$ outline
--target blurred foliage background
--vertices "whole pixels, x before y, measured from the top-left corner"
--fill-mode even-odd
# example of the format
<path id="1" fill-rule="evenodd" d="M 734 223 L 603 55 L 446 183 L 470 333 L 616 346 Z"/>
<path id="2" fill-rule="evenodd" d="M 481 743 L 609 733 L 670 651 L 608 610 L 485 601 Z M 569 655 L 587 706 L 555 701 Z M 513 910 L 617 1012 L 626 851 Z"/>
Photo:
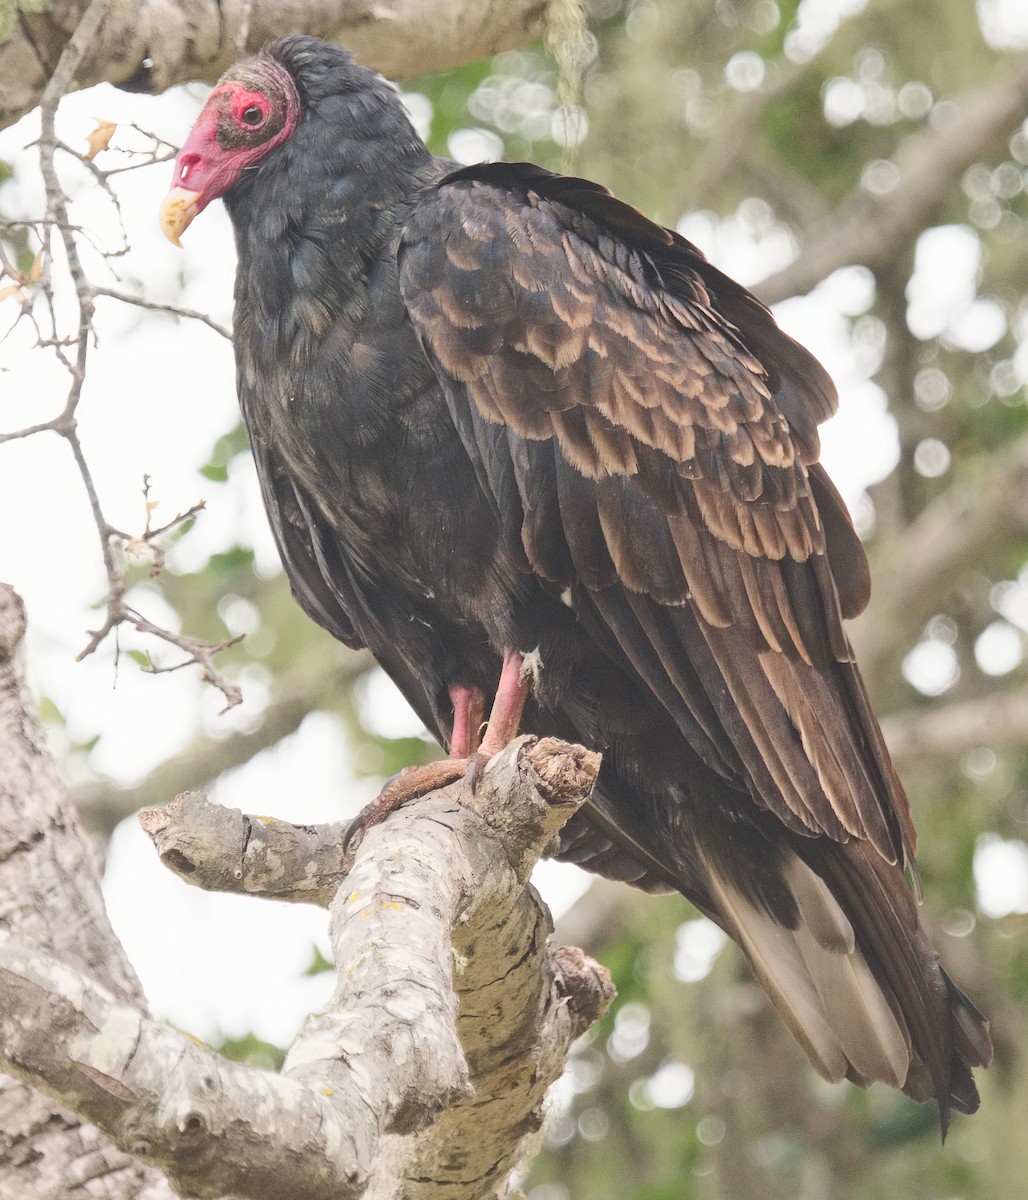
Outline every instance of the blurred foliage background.
<path id="1" fill-rule="evenodd" d="M 611 968 L 620 996 L 610 1016 L 583 1040 L 555 1097 L 543 1148 L 524 1181 L 530 1200 L 857 1200 L 902 1196 L 915 1200 L 1020 1200 L 1028 1188 L 1028 940 L 1028 679 L 1023 658 L 1028 627 L 1028 126 L 1028 37 L 1017 0 L 779 0 L 593 0 L 576 53 L 582 89 L 570 112 L 560 108 L 560 72 L 543 44 L 403 84 L 411 112 L 435 151 L 461 159 L 522 158 L 592 177 L 690 237 L 705 231 L 762 249 L 749 282 L 769 301 L 820 286 L 858 296 L 843 315 L 852 349 L 888 398 L 892 467 L 855 510 L 876 578 L 872 607 L 853 630 L 866 678 L 912 799 L 930 927 L 948 968 L 992 1019 L 997 1063 L 982 1079 L 983 1108 L 974 1119 L 958 1119 L 942 1148 L 933 1111 L 891 1093 L 822 1085 L 773 1015 L 732 947 L 681 899 L 654 900 L 611 885 L 594 885 L 561 922 L 557 935 L 582 945 Z M 355 772 L 377 780 L 436 751 L 420 736 L 387 737 L 368 698 L 382 692 L 368 658 L 345 651 L 298 614 L 283 579 L 256 571 L 253 549 L 241 543 L 186 571 L 177 558 L 157 581 L 135 567 L 138 587 L 158 589 L 184 629 L 213 639 L 241 631 L 247 638 L 223 656 L 227 670 L 267 696 L 247 725 L 217 736 L 202 728 L 191 745 L 130 788 L 96 776 L 89 743 L 65 739 L 84 819 L 101 840 L 136 807 L 215 778 L 292 734 L 311 710 L 331 712 L 343 731 Z M 209 508 L 247 451 L 239 429 L 213 446 L 206 469 Z M 274 1048 L 242 1038 L 226 1052 L 274 1063 Z"/>

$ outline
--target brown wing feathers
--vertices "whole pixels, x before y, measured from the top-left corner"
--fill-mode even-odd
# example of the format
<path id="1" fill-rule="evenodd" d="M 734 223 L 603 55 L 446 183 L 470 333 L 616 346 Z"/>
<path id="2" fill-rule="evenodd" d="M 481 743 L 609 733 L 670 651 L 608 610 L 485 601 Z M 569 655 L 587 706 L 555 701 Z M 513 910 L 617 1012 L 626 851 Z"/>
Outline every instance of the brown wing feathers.
<path id="1" fill-rule="evenodd" d="M 977 1100 L 968 1065 L 987 1061 L 989 1041 L 979 1014 L 944 976 L 921 928 L 902 868 L 912 866 L 914 836 L 907 805 L 853 662 L 841 621 L 864 608 L 870 587 L 866 560 L 841 499 L 818 463 L 817 424 L 835 411 L 836 395 L 828 376 L 751 295 L 707 264 L 695 249 L 591 185 L 522 166 L 494 166 L 459 171 L 419 205 L 404 235 L 400 259 L 402 293 L 468 449 L 480 461 L 517 552 L 535 574 L 562 590 L 596 644 L 654 697 L 685 739 L 675 754 L 688 800 L 665 798 L 654 828 L 681 820 L 673 852 L 641 837 L 632 844 L 651 881 L 663 881 L 665 862 L 682 890 L 737 937 L 784 1017 L 826 1078 L 877 1079 L 938 1096 L 945 1121 L 948 1103 L 969 1110 Z M 569 853 L 602 856 L 618 829 L 602 822 L 602 801 L 593 833 L 578 831 Z"/>
<path id="2" fill-rule="evenodd" d="M 457 180 L 440 188 L 436 218 L 452 234 L 422 241 L 402 258 L 405 298 L 430 352 L 447 375 L 466 386 L 479 416 L 530 442 L 554 440 L 570 471 L 553 459 L 517 474 L 524 511 L 521 542 L 531 564 L 543 577 L 599 589 L 616 582 L 661 604 L 693 604 L 721 678 L 711 683 L 741 711 L 748 735 L 736 747 L 750 776 L 755 802 L 768 804 L 790 826 L 839 838 L 866 836 L 893 861 L 904 852 L 894 824 L 882 808 L 889 795 L 830 745 L 836 732 L 852 723 L 834 687 L 822 686 L 825 712 L 801 701 L 807 685 L 797 672 L 805 666 L 831 671 L 848 655 L 820 517 L 786 422 L 772 398 L 768 373 L 714 308 L 702 277 L 677 268 L 678 295 L 663 290 L 656 266 L 585 221 L 528 192 L 520 205 L 487 183 Z M 555 543 L 553 520 L 558 510 L 568 553 Z M 674 660 L 664 659 L 660 674 L 674 674 Z"/>

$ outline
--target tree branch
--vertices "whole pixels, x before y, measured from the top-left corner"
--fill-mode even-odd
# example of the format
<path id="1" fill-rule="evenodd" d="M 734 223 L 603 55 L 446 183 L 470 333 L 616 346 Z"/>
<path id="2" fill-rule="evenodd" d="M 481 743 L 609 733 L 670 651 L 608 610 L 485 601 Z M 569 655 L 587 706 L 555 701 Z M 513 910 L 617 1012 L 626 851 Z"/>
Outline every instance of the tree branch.
<path id="1" fill-rule="evenodd" d="M 464 781 L 423 798 L 367 832 L 343 887 L 338 828 L 305 829 L 224 812 L 195 796 L 143 816 L 165 862 L 191 882 L 260 894 L 330 901 L 330 933 L 339 980 L 327 1010 L 309 1019 L 288 1053 L 282 1077 L 228 1062 L 122 1003 L 82 974 L 14 937 L 0 937 L 0 1042 L 3 1065 L 91 1119 L 125 1149 L 162 1167 L 180 1190 L 196 1196 L 331 1197 L 394 1195 L 397 1188 L 455 1198 L 505 1194 L 505 1178 L 524 1152 L 524 1138 L 540 1126 L 544 1091 L 560 1072 L 571 1041 L 605 1010 L 613 995 L 607 974 L 576 952 L 545 947 L 552 924 L 527 880 L 533 865 L 555 834 L 588 797 L 598 769 L 599 756 L 558 742 L 521 739 L 491 763 L 475 795 Z"/>
<path id="2" fill-rule="evenodd" d="M 252 816 L 211 802 L 203 792 L 188 792 L 178 796 L 166 807 L 141 809 L 138 821 L 154 843 L 162 863 L 186 882 L 207 891 L 234 892 L 266 898 L 329 907 L 348 870 L 343 846 L 348 822 L 301 826 L 273 818 Z"/>
<path id="3" fill-rule="evenodd" d="M 897 538 L 874 548 L 875 584 L 869 612 L 853 626 L 853 639 L 862 668 L 869 678 L 884 679 L 890 664 L 912 643 L 929 619 L 952 603 L 952 591 L 970 567 L 996 563 L 1002 550 L 1028 529 L 1028 434 L 966 466 L 961 477 L 927 507 Z"/>
<path id="4" fill-rule="evenodd" d="M 899 183 L 882 197 L 859 192 L 807 236 L 797 257 L 790 265 L 772 274 L 752 290 L 768 304 L 808 291 L 838 268 L 859 263 L 873 270 L 887 265 L 921 232 L 952 194 L 964 172 L 1016 132 L 1028 113 L 1028 60 L 1022 59 L 1011 77 L 963 97 L 942 124 L 905 141 L 891 160 L 899 170 Z"/>
<path id="5" fill-rule="evenodd" d="M 928 759 L 951 762 L 978 746 L 987 746 L 995 750 L 1028 748 L 1028 690 L 990 694 L 976 700 L 948 704 L 940 703 L 913 711 L 894 714 L 882 721 L 882 729 L 891 754 L 898 764 Z"/>
<path id="6" fill-rule="evenodd" d="M 212 83 L 233 62 L 284 32 L 307 33 L 349 46 L 363 62 L 393 78 L 440 70 L 525 44 L 542 32 L 547 0 L 467 0 L 459 6 L 445 0 L 308 0 L 301 5 L 281 0 L 138 0 L 130 4 L 112 4 L 103 23 L 103 36 L 77 70 L 76 81 L 81 88 L 104 80 L 137 92 L 159 93 L 174 84 L 194 80 Z M 8 40 L 0 46 L 0 128 L 37 105 L 53 66 L 85 9 L 85 0 L 68 0 L 38 13 L 23 14 Z"/>

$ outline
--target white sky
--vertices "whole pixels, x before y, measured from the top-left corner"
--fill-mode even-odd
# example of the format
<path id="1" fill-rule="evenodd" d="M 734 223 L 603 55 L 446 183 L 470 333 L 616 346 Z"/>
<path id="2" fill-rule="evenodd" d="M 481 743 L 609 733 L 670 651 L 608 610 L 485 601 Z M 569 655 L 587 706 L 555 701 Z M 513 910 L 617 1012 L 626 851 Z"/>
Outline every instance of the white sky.
<path id="1" fill-rule="evenodd" d="M 129 782 L 188 741 L 199 725 L 226 730 L 249 713 L 216 718 L 221 699 L 190 672 L 148 677 L 126 659 L 115 679 L 111 647 L 76 665 L 105 586 L 96 534 L 66 445 L 50 434 L 0 448 L 0 577 L 14 585 L 28 603 L 33 684 L 66 714 L 70 736 L 82 742 L 102 733 L 93 758 L 96 768 Z M 79 417 L 83 442 L 110 521 L 131 531 L 143 527 L 142 475 L 150 474 L 160 522 L 206 495 L 217 500 L 187 541 L 193 555 L 227 548 L 238 540 L 255 546 L 266 570 L 275 562 L 251 467 L 236 473 L 228 486 L 212 488 L 197 473 L 216 439 L 237 421 L 231 347 L 207 328 L 101 301 L 96 323 L 100 344 L 93 350 Z M 289 1041 L 303 1015 L 324 1001 L 330 977 L 302 978 L 315 938 L 324 945 L 325 916 L 313 909 L 200 893 L 165 872 L 134 819 L 120 826 L 111 843 L 105 889 L 113 922 L 143 980 L 155 1012 L 207 1040 L 252 1031 L 281 1045 Z M 889 471 L 897 458 L 895 428 L 880 390 L 869 378 L 876 366 L 873 327 L 863 340 L 850 338 L 850 323 L 873 299 L 865 271 L 838 272 L 811 296 L 784 304 L 778 312 L 783 325 L 820 357 L 839 383 L 843 410 L 823 429 L 824 459 L 857 515 L 863 489 Z M 147 297 L 202 309 L 227 326 L 231 318 L 232 240 L 226 214 L 216 203 L 192 225 L 179 252 L 161 238 L 155 217 L 172 170 L 165 164 L 118 177 L 131 251 L 114 263 L 129 291 L 139 282 Z M 287 743 L 221 782 L 215 796 L 224 803 L 303 821 L 339 819 L 343 794 L 355 809 L 371 796 L 350 778 L 339 731 L 327 716 L 313 715 Z M 176 89 L 161 98 L 134 97 L 103 86 L 69 97 L 62 106 L 59 132 L 79 147 L 97 119 L 139 123 L 179 144 L 199 107 L 205 89 Z M 0 347 L 0 430 L 46 420 L 63 407 L 67 377 L 34 347 L 32 329 L 23 321 Z M 722 266 L 750 282 L 780 265 L 793 251 L 787 235 L 751 208 L 722 223 L 703 213 L 682 222 L 682 229 Z M 960 321 L 976 304 L 970 230 L 933 232 L 948 268 L 948 294 L 934 277 L 911 295 L 911 307 L 932 331 Z M 3 187 L 0 204 L 6 218 L 38 216 L 42 206 L 35 151 L 23 149 L 38 135 L 38 121 L 31 116 L 0 134 L 0 158 L 14 164 L 17 182 Z M 120 240 L 108 206 L 84 170 L 65 167 L 75 220 L 115 246 Z M 542 873 L 543 886 L 558 908 L 568 905 L 588 881 L 573 869 L 548 865 Z M 410 719 L 379 698 L 380 720 L 404 723 Z M 0 333 L 14 320 L 16 304 L 0 302 Z M 100 283 L 106 272 L 94 259 L 89 266 Z M 248 700 L 250 715 L 262 692 L 256 687 Z"/>

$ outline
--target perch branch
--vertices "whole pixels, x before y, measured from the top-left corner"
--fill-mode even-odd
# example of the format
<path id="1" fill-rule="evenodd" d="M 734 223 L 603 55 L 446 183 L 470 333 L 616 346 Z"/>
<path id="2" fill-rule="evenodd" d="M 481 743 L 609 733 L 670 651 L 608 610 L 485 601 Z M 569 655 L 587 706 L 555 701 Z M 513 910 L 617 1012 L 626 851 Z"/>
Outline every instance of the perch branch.
<path id="1" fill-rule="evenodd" d="M 264 816 L 254 816 L 211 802 L 202 791 L 179 794 L 166 808 L 144 808 L 138 813 L 141 826 L 154 843 L 163 864 L 190 884 L 209 891 L 234 892 L 293 902 L 306 902 L 328 908 L 347 872 L 343 844 L 348 822 L 304 826 Z"/>
<path id="2" fill-rule="evenodd" d="M 368 831 L 341 888 L 343 864 L 327 852 L 331 833 L 229 814 L 219 820 L 210 805 L 191 797 L 143 818 L 167 863 L 192 882 L 264 894 L 330 900 L 330 935 L 338 974 L 335 994 L 325 1011 L 309 1019 L 288 1053 L 281 1077 L 229 1062 L 123 1004 L 81 974 L 13 937 L 0 937 L 0 1043 L 4 1068 L 42 1088 L 88 1118 L 125 1149 L 162 1168 L 182 1192 L 197 1196 L 384 1197 L 407 1185 L 409 1194 L 470 1198 L 502 1193 L 505 1178 L 524 1151 L 523 1138 L 539 1127 L 545 1087 L 560 1073 L 570 1042 L 604 1011 L 613 994 L 606 974 L 576 951 L 546 948 L 550 920 L 527 882 L 534 861 L 592 789 L 599 756 L 557 742 L 521 740 L 492 762 L 474 796 L 465 782 L 430 794 Z"/>

